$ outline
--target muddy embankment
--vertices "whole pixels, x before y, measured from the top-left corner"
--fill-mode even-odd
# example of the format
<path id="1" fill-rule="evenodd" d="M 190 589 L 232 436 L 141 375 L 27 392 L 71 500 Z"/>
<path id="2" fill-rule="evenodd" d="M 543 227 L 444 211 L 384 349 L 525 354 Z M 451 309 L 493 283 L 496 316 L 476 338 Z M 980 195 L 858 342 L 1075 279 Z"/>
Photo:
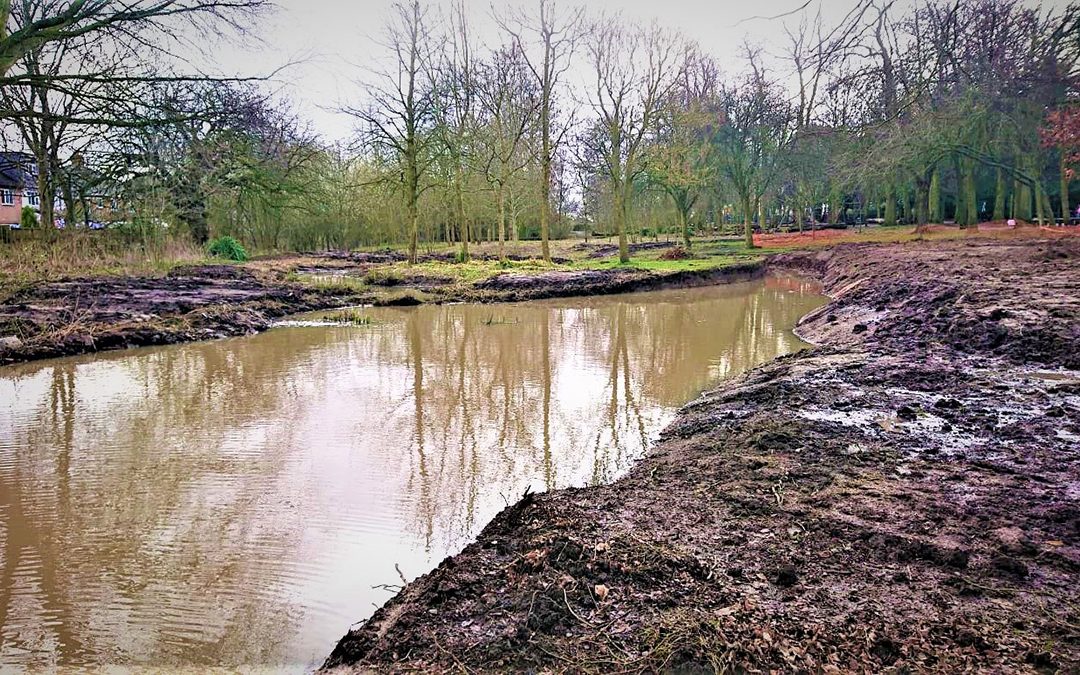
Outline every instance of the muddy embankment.
<path id="1" fill-rule="evenodd" d="M 291 265 L 288 259 L 242 266 L 219 265 L 179 267 L 164 277 L 97 277 L 45 282 L 24 288 L 0 304 L 0 365 L 29 360 L 132 347 L 169 344 L 250 334 L 270 328 L 275 321 L 290 314 L 360 304 L 419 304 L 423 302 L 503 302 L 558 297 L 609 294 L 678 286 L 703 285 L 744 280 L 763 274 L 762 264 L 749 264 L 702 271 L 659 273 L 640 270 L 555 270 L 536 273 L 506 273 L 472 284 L 453 284 L 451 279 L 419 275 L 406 278 L 368 274 L 380 266 L 404 260 L 401 252 L 389 251 L 381 253 L 342 253 L 303 257 L 303 264 Z M 347 284 L 315 286 L 285 281 L 288 271 L 370 278 L 371 285 L 363 291 Z"/>
<path id="2" fill-rule="evenodd" d="M 473 544 L 416 581 L 340 641 L 325 666 L 393 671 L 523 670 L 637 672 L 667 669 L 830 672 L 991 671 L 1077 672 L 1080 665 L 1080 375 L 1062 368 L 1080 368 L 1080 241 L 856 246 L 778 256 L 769 264 L 812 272 L 822 279 L 834 301 L 803 320 L 798 330 L 822 346 L 757 368 L 688 404 L 648 457 L 614 485 L 528 496 L 496 517 Z"/>
<path id="3" fill-rule="evenodd" d="M 74 279 L 42 283 L 22 290 L 0 305 L 0 364 L 139 346 L 162 345 L 248 334 L 268 329 L 277 318 L 293 313 L 335 307 L 364 300 L 351 293 L 319 290 L 265 280 L 240 267 L 220 265 L 178 268 L 165 277 L 107 277 Z"/>

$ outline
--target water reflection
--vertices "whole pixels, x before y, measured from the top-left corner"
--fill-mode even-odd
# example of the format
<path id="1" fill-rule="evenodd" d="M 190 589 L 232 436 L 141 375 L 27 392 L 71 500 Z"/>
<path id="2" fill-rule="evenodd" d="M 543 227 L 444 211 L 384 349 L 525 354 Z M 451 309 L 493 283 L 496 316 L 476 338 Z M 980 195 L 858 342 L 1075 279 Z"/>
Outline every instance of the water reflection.
<path id="1" fill-rule="evenodd" d="M 351 622 L 363 618 L 390 595 L 378 585 L 399 583 L 395 563 L 412 578 L 463 546 L 505 503 L 524 491 L 611 481 L 630 466 L 680 406 L 714 381 L 802 345 L 789 331 L 799 316 L 823 302 L 813 289 L 788 280 L 617 297 L 499 306 L 456 306 L 369 310 L 376 323 L 368 327 L 286 327 L 250 338 L 54 361 L 0 370 L 0 665 L 258 665 L 307 667 L 318 662 Z"/>

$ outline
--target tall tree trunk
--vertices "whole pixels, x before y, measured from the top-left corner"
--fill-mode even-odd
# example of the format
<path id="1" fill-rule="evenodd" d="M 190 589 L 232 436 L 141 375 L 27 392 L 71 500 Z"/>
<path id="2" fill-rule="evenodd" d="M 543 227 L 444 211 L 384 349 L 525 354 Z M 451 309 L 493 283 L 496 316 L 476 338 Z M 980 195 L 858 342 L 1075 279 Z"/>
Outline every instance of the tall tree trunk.
<path id="1" fill-rule="evenodd" d="M 1061 154 L 1059 163 L 1060 183 L 1060 200 L 1063 225 L 1069 225 L 1071 215 L 1069 199 L 1069 185 L 1070 181 L 1065 156 L 1064 150 Z"/>
<path id="2" fill-rule="evenodd" d="M 39 202 L 39 223 L 40 227 L 49 231 L 55 230 L 55 203 L 56 187 L 51 164 L 45 157 L 40 156 L 36 158 L 37 173 L 37 187 Z"/>
<path id="3" fill-rule="evenodd" d="M 692 246 L 689 223 L 688 211 L 681 202 L 680 204 L 677 204 L 677 211 L 681 230 L 685 247 L 688 251 L 691 250 Z"/>
<path id="4" fill-rule="evenodd" d="M 1040 226 L 1046 224 L 1046 216 L 1049 210 L 1049 200 L 1045 197 L 1045 192 L 1042 187 L 1041 182 L 1036 182 L 1034 192 L 1035 192 L 1036 212 L 1037 221 Z"/>
<path id="5" fill-rule="evenodd" d="M 1006 197 L 1007 185 L 1003 170 L 999 168 L 996 172 L 995 199 L 994 208 L 992 219 L 997 222 L 1006 218 Z"/>
<path id="6" fill-rule="evenodd" d="M 1027 221 L 1032 221 L 1032 192 L 1031 187 L 1027 182 L 1020 180 L 1016 180 L 1015 199 L 1015 217 L 1020 220 Z M 1025 156 L 1021 161 L 1021 167 L 1026 173 L 1030 167 L 1030 163 Z"/>
<path id="7" fill-rule="evenodd" d="M 517 219 L 518 214 L 515 195 L 512 187 L 510 187 L 508 194 L 509 220 L 509 225 L 511 232 L 511 240 L 516 244 L 520 242 L 520 236 Z"/>
<path id="8" fill-rule="evenodd" d="M 930 210 L 929 189 L 933 182 L 933 178 L 931 177 L 929 185 L 924 177 L 920 177 L 916 181 L 915 197 L 916 201 L 916 225 L 921 226 L 928 224 L 930 217 Z"/>
<path id="9" fill-rule="evenodd" d="M 408 252 L 408 261 L 410 265 L 416 264 L 419 234 L 418 228 L 419 224 L 418 207 L 420 177 L 418 173 L 416 150 L 410 140 L 405 159 L 405 174 L 406 181 L 405 190 L 406 212 L 408 220 L 409 245 Z"/>
<path id="10" fill-rule="evenodd" d="M 891 184 L 887 189 L 886 199 L 884 207 L 884 226 L 893 226 L 897 225 L 897 202 L 894 189 Z"/>
<path id="11" fill-rule="evenodd" d="M 955 224 L 961 227 L 965 227 L 969 224 L 967 220 L 968 216 L 968 212 L 966 200 L 966 184 L 965 161 L 958 156 L 954 156 L 953 159 L 954 172 L 956 176 L 955 205 L 954 218 Z"/>
<path id="12" fill-rule="evenodd" d="M 406 199 L 406 212 L 408 220 L 408 230 L 409 234 L 408 251 L 408 261 L 409 265 L 416 264 L 418 256 L 418 242 L 419 236 L 418 227 L 419 223 L 417 199 L 414 193 L 410 191 Z"/>
<path id="13" fill-rule="evenodd" d="M 928 222 L 937 223 L 943 222 L 941 206 L 941 176 L 940 168 L 935 166 L 932 172 L 928 198 Z"/>
<path id="14" fill-rule="evenodd" d="M 506 262 L 505 245 L 506 203 L 505 196 L 505 184 L 499 183 L 497 190 L 497 218 L 498 240 L 498 251 L 500 262 Z"/>
<path id="15" fill-rule="evenodd" d="M 551 262 L 549 239 L 550 199 L 550 192 L 552 173 L 551 161 L 550 110 L 545 105 L 542 111 L 542 141 L 540 206 L 540 231 L 542 246 L 542 256 L 544 261 Z"/>
<path id="16" fill-rule="evenodd" d="M 626 197 L 623 186 L 617 186 L 614 190 L 615 197 L 613 214 L 619 241 L 619 255 L 620 263 L 624 264 L 629 262 L 630 258 L 626 232 Z"/>
<path id="17" fill-rule="evenodd" d="M 461 185 L 462 177 L 460 162 L 455 171 L 455 201 L 456 217 L 461 233 L 461 244 L 460 259 L 463 263 L 469 261 L 470 257 L 469 247 L 470 239 L 469 223 L 465 216 L 463 194 L 463 190 Z"/>
<path id="18" fill-rule="evenodd" d="M 752 206 L 749 196 L 745 196 L 742 200 L 742 206 L 744 221 L 744 232 L 745 244 L 747 248 L 755 248 L 753 237 Z"/>
<path id="19" fill-rule="evenodd" d="M 969 226 L 976 226 L 979 221 L 978 199 L 975 176 L 975 167 L 972 160 L 967 160 L 964 164 L 965 173 L 964 178 L 965 203 L 967 208 L 966 223 Z"/>

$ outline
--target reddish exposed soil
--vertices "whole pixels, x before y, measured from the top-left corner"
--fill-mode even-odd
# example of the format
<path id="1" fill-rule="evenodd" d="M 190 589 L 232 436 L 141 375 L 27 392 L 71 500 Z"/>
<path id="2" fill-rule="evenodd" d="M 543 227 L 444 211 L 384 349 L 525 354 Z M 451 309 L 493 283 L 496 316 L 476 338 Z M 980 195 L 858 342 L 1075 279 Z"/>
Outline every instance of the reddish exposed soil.
<path id="1" fill-rule="evenodd" d="M 945 234 L 953 236 L 978 237 L 991 237 L 997 239 L 1020 239 L 1043 238 L 1049 239 L 1068 238 L 1080 238 L 1080 227 L 1039 226 L 1022 223 L 1018 226 L 1009 226 L 1006 221 L 980 223 L 977 228 L 962 230 L 955 226 L 943 225 L 923 225 L 918 228 L 912 227 L 905 232 L 911 236 L 931 236 Z M 754 234 L 755 245 L 767 249 L 801 248 L 836 245 L 840 243 L 855 242 L 864 234 L 875 235 L 875 228 L 848 227 L 844 229 L 806 229 L 801 232 Z"/>
<path id="2" fill-rule="evenodd" d="M 473 544 L 412 584 L 338 643 L 325 666 L 392 671 L 482 670 L 603 672 L 702 671 L 909 672 L 913 671 L 1078 672 L 1080 666 L 1080 382 L 1080 366 L 1080 241 L 950 242 L 850 247 L 773 257 L 771 265 L 811 272 L 823 280 L 833 302 L 802 321 L 800 332 L 823 346 L 760 367 L 689 404 L 647 458 L 614 485 L 528 496 L 496 517 Z"/>

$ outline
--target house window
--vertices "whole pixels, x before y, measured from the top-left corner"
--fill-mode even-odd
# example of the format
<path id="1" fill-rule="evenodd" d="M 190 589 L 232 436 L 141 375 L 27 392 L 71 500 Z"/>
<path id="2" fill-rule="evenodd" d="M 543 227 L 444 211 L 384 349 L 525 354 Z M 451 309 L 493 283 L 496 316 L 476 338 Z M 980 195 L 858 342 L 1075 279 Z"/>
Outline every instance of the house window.
<path id="1" fill-rule="evenodd" d="M 34 207 L 38 207 L 40 203 L 40 199 L 37 193 L 38 192 L 30 191 L 26 194 L 28 204 Z"/>
<path id="2" fill-rule="evenodd" d="M 2 189 L 0 192 L 0 203 L 6 206 L 10 206 L 15 204 L 15 198 L 14 191 L 9 189 Z"/>

